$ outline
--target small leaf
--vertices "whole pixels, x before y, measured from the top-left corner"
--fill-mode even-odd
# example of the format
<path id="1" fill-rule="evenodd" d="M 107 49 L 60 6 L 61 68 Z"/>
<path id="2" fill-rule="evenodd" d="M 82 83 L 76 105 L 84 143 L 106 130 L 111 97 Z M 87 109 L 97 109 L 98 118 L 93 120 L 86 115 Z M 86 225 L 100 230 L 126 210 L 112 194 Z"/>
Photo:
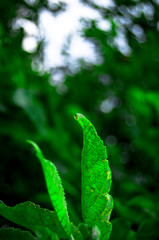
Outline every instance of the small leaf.
<path id="1" fill-rule="evenodd" d="M 38 236 L 43 237 L 41 236 L 45 236 L 44 240 L 48 238 L 46 237 L 50 237 L 56 233 L 59 237 L 63 239 L 67 239 L 68 238 L 59 221 L 55 212 L 51 211 L 47 210 L 49 209 L 40 208 L 40 206 L 36 205 L 33 203 L 28 201 L 28 202 L 21 203 L 16 205 L 12 207 L 9 207 L 2 202 L 0 202 L 0 215 L 1 215 L 7 219 L 17 224 L 27 228 L 32 231 Z"/>
<path id="2" fill-rule="evenodd" d="M 67 209 L 67 207 L 65 199 L 64 192 L 63 188 L 61 184 L 61 180 L 56 168 L 54 164 L 44 158 L 42 153 L 40 149 L 37 144 L 29 140 L 27 142 L 31 144 L 34 148 L 36 152 L 36 154 L 40 161 L 42 166 L 45 178 L 48 191 L 51 201 L 56 212 L 60 222 L 69 237 L 70 239 L 71 237 L 71 227 Z"/>
<path id="3" fill-rule="evenodd" d="M 77 227 L 72 223 L 71 224 L 71 232 L 73 236 L 72 240 L 74 239 L 77 240 L 83 240 L 83 237 L 81 233 Z"/>
<path id="4" fill-rule="evenodd" d="M 94 127 L 90 122 L 84 115 L 80 114 L 76 114 L 75 118 L 79 123 L 83 129 L 84 141 L 83 145 L 82 158 L 82 214 L 84 222 L 91 226 L 96 225 L 101 232 L 100 239 L 103 240 L 108 240 L 112 229 L 111 223 L 109 221 L 111 213 L 113 206 L 113 201 L 111 195 L 108 194 L 110 190 L 112 179 L 108 161 L 107 156 L 106 148 L 103 144 L 103 142 L 98 135 Z"/>
<path id="5" fill-rule="evenodd" d="M 1 228 L 0 231 L 0 239 L 5 240 L 22 240 L 20 239 L 25 240 L 35 240 L 35 238 L 30 232 L 19 229 L 9 228 Z"/>

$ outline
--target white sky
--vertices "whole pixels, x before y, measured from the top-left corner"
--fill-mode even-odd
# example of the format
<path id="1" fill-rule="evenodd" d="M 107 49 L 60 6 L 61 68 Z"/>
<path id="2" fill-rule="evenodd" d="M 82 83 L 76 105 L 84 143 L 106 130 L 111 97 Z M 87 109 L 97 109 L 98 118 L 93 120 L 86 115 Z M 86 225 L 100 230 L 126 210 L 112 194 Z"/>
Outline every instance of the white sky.
<path id="1" fill-rule="evenodd" d="M 87 61 L 91 61 L 96 62 L 98 58 L 96 55 L 93 44 L 83 39 L 80 34 L 82 27 L 80 20 L 82 18 L 94 19 L 98 19 L 99 23 L 101 23 L 101 27 L 106 29 L 106 30 L 110 28 L 110 23 L 105 21 L 105 23 L 102 22 L 103 21 L 100 15 L 97 11 L 85 6 L 77 0 L 69 0 L 65 1 L 68 5 L 66 11 L 54 17 L 50 12 L 46 11 L 42 11 L 40 18 L 40 30 L 41 34 L 45 37 L 47 44 L 45 50 L 45 67 L 63 65 L 64 60 L 61 54 L 62 48 L 66 42 L 68 37 L 70 37 L 71 44 L 69 49 L 64 49 L 69 53 L 70 57 L 70 62 L 74 62 L 78 58 L 83 58 Z"/>
<path id="2" fill-rule="evenodd" d="M 67 5 L 66 10 L 60 13 L 56 16 L 47 10 L 43 10 L 40 14 L 39 19 L 39 25 L 38 27 L 32 22 L 23 18 L 17 20 L 13 23 L 13 27 L 15 28 L 23 27 L 26 35 L 23 41 L 22 45 L 25 50 L 29 52 L 34 52 L 36 49 L 38 40 L 43 38 L 45 43 L 44 54 L 44 67 L 46 70 L 52 67 L 63 66 L 66 64 L 66 60 L 65 56 L 61 54 L 62 50 L 63 50 L 69 54 L 69 58 L 67 58 L 67 64 L 73 68 L 76 64 L 78 59 L 82 58 L 86 61 L 94 63 L 100 63 L 102 60 L 96 51 L 93 44 L 81 36 L 82 30 L 81 18 L 88 19 L 95 19 L 98 27 L 99 28 L 105 31 L 111 30 L 111 23 L 107 20 L 102 18 L 99 12 L 80 2 L 80 0 L 63 0 Z M 147 19 L 152 19 L 154 14 L 154 10 L 152 5 L 144 3 L 139 3 L 136 7 L 128 9 L 132 15 L 139 16 L 143 12 Z M 125 55 L 129 55 L 131 51 L 124 33 L 121 28 L 120 28 L 115 39 L 113 43 L 109 43 L 114 45 Z M 142 28 L 137 25 L 133 25 L 132 32 L 140 41 L 144 41 L 144 33 Z M 113 0 L 91 0 L 96 4 L 107 8 L 112 7 L 114 4 Z M 39 0 L 25 0 L 29 5 L 33 5 Z M 48 0 L 48 4 L 56 4 L 61 0 Z M 114 18 L 114 20 L 118 25 L 122 19 Z M 131 20 L 132 19 L 123 19 L 123 23 L 121 25 Z"/>
<path id="3" fill-rule="evenodd" d="M 67 4 L 67 10 L 55 16 L 50 12 L 46 10 L 42 11 L 40 15 L 39 22 L 39 31 L 33 22 L 32 24 L 30 21 L 24 21 L 23 19 L 19 19 L 16 24 L 18 24 L 24 27 L 26 33 L 27 33 L 25 38 L 23 41 L 23 48 L 29 52 L 33 52 L 36 48 L 38 35 L 45 40 L 45 54 L 44 63 L 45 69 L 49 69 L 50 67 L 63 66 L 64 62 L 64 58 L 61 54 L 63 47 L 68 48 L 66 43 L 69 38 L 70 42 L 70 46 L 69 49 L 65 49 L 69 54 L 69 64 L 75 62 L 79 58 L 83 58 L 87 61 L 92 62 L 99 62 L 99 57 L 94 49 L 94 45 L 80 36 L 81 34 L 82 26 L 80 22 L 80 18 L 92 19 L 96 19 L 98 22 L 98 27 L 106 31 L 110 29 L 111 25 L 109 21 L 103 20 L 98 11 L 90 8 L 83 4 L 78 0 L 64 0 Z M 98 4 L 104 6 L 108 7 L 113 4 L 113 0 L 105 0 L 103 5 L 103 0 L 97 0 Z M 49 3 L 58 3 L 58 0 L 49 0 Z M 25 0 L 33 3 L 33 0 Z M 92 1 L 96 2 L 95 0 Z"/>

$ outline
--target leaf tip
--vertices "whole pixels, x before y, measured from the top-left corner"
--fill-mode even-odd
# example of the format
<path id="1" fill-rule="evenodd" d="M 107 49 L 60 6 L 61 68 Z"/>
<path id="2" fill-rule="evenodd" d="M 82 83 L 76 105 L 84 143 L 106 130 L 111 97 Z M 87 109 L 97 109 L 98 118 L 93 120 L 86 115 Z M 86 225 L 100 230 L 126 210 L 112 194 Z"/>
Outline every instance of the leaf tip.
<path id="1" fill-rule="evenodd" d="M 83 117 L 85 116 L 79 113 L 77 113 L 74 115 L 74 119 L 77 121 L 81 118 L 85 118 Z"/>
<path id="2" fill-rule="evenodd" d="M 87 126 L 92 125 L 90 121 L 82 114 L 78 113 L 76 113 L 74 117 L 76 121 L 80 124 L 83 129 L 85 129 Z"/>
<path id="3" fill-rule="evenodd" d="M 34 142 L 30 140 L 27 139 L 26 142 L 30 144 L 34 147 L 35 150 L 39 150 L 39 149 L 38 145 Z"/>
<path id="4" fill-rule="evenodd" d="M 33 142 L 31 140 L 27 139 L 26 138 L 26 142 L 32 144 Z"/>
<path id="5" fill-rule="evenodd" d="M 30 140 L 26 140 L 27 143 L 31 144 L 34 149 L 36 153 L 36 155 L 39 159 L 43 161 L 43 155 L 38 145 L 34 142 Z"/>

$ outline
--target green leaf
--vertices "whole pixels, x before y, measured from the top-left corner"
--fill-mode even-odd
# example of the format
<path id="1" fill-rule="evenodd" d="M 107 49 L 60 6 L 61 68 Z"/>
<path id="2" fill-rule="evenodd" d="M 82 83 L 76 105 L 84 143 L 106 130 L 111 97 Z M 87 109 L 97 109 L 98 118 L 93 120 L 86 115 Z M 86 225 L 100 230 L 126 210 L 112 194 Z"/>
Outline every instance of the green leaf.
<path id="1" fill-rule="evenodd" d="M 41 207 L 29 201 L 27 202 L 21 203 L 16 205 L 12 207 L 10 207 L 6 205 L 2 202 L 0 204 L 0 215 L 17 224 L 27 228 L 32 231 L 39 237 L 45 239 L 47 239 L 47 237 L 51 238 L 51 236 L 55 235 L 55 232 L 60 238 L 64 239 L 68 238 L 59 221 L 55 212 L 51 211 L 47 210 L 49 209 L 39 208 Z"/>
<path id="2" fill-rule="evenodd" d="M 83 128 L 84 141 L 83 145 L 82 160 L 82 214 L 84 222 L 92 226 L 96 225 L 101 232 L 100 239 L 104 240 L 108 240 L 112 229 L 111 223 L 109 221 L 111 213 L 113 206 L 113 201 L 111 195 L 108 194 L 110 190 L 112 179 L 108 161 L 107 156 L 106 148 L 103 144 L 103 142 L 98 135 L 94 127 L 90 122 L 84 115 L 80 114 L 76 114 L 75 118 Z"/>
<path id="3" fill-rule="evenodd" d="M 35 240 L 35 238 L 30 232 L 19 229 L 9 228 L 1 228 L 0 231 L 0 239 L 5 240 L 21 240 L 19 239 L 26 240 Z"/>
<path id="4" fill-rule="evenodd" d="M 65 199 L 64 192 L 63 188 L 61 184 L 61 180 L 56 168 L 54 164 L 44 158 L 42 153 L 40 149 L 37 144 L 29 140 L 27 142 L 31 144 L 34 148 L 36 152 L 36 155 L 40 161 L 42 166 L 45 178 L 48 191 L 51 200 L 54 208 L 56 212 L 60 222 L 67 234 L 70 239 L 71 237 L 71 226 L 68 214 L 67 207 Z"/>

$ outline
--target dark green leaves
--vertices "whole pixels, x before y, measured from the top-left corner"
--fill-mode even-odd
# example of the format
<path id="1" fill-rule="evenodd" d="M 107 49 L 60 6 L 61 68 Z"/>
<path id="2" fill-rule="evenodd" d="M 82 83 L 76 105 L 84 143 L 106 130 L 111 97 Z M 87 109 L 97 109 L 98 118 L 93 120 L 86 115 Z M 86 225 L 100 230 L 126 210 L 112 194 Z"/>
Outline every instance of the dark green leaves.
<path id="1" fill-rule="evenodd" d="M 145 220 L 141 222 L 137 231 L 137 240 L 146 240 L 153 239 L 158 240 L 159 238 L 158 225 L 159 227 L 159 221 L 158 219 L 154 219 L 150 218 L 149 219 L 145 219 Z"/>
<path id="2" fill-rule="evenodd" d="M 60 237 L 67 240 L 67 236 L 60 223 L 55 212 L 44 209 L 37 205 L 31 202 L 26 202 L 13 206 L 15 207 L 10 207 L 6 206 L 2 201 L 0 204 L 0 215 L 1 215 L 11 221 L 28 229 L 32 231 L 40 238 L 45 237 L 45 239 L 48 239 L 56 234 Z"/>
<path id="3" fill-rule="evenodd" d="M 22 240 L 20 239 L 25 240 L 36 240 L 33 235 L 29 232 L 21 230 L 22 229 L 6 228 L 1 228 L 0 231 L 0 239 L 5 240 Z"/>
<path id="4" fill-rule="evenodd" d="M 113 206 L 113 202 L 112 197 L 108 194 L 110 190 L 112 178 L 111 180 L 111 173 L 108 162 L 106 148 L 103 144 L 103 142 L 98 135 L 94 127 L 86 117 L 81 114 L 76 114 L 75 118 L 83 128 L 84 142 L 83 146 L 82 159 L 82 213 L 84 222 L 92 226 L 96 225 L 101 232 L 100 239 L 104 240 L 108 240 L 111 232 L 111 223 L 109 222 L 110 216 Z"/>
<path id="5" fill-rule="evenodd" d="M 112 222 L 113 229 L 111 235 L 111 240 L 130 240 L 131 238 L 130 239 L 126 237 L 128 236 L 130 231 L 131 231 L 131 222 L 128 220 L 124 218 L 115 218 L 117 219 L 113 219 Z"/>
<path id="6" fill-rule="evenodd" d="M 56 213 L 53 211 L 47 210 L 49 209 L 40 208 L 40 206 L 28 201 L 20 204 L 15 205 L 14 207 L 10 207 L 6 205 L 2 202 L 0 204 L 0 215 L 1 215 L 7 219 L 17 224 L 26 228 L 35 233 L 35 234 L 38 238 L 35 240 L 51 240 L 68 239 L 68 237 L 63 228 L 58 218 Z M 83 238 L 80 232 L 76 226 L 72 223 L 70 223 L 71 231 L 73 238 L 71 235 L 71 239 L 78 240 L 83 240 Z M 9 236 L 13 233 L 13 236 L 16 236 L 17 230 L 16 232 L 16 228 L 14 231 L 10 230 L 7 234 L 7 230 L 2 233 L 0 231 L 0 236 L 5 233 L 5 236 Z M 20 229 L 18 233 L 21 234 L 25 235 L 26 233 L 26 240 L 33 240 L 28 238 L 32 236 L 28 232 L 24 233 L 20 233 Z M 8 237 L 8 240 L 10 240 L 10 238 Z"/>
<path id="7" fill-rule="evenodd" d="M 111 223 L 109 222 L 110 216 L 113 206 L 113 202 L 112 198 L 109 194 L 111 183 L 111 173 L 107 159 L 106 148 L 97 134 L 95 129 L 91 123 L 81 114 L 76 114 L 75 118 L 81 125 L 84 131 L 84 146 L 82 156 L 82 211 L 84 223 L 81 223 L 78 228 L 71 223 L 69 219 L 64 193 L 64 192 L 59 175 L 53 163 L 45 159 L 40 149 L 37 144 L 31 141 L 28 141 L 34 148 L 42 166 L 48 190 L 55 212 L 40 208 L 40 207 L 30 202 L 21 203 L 13 207 L 8 207 L 2 201 L 0 204 L 0 214 L 4 217 L 13 222 L 27 228 L 35 234 L 39 240 L 57 240 L 61 239 L 80 240 L 91 240 L 108 240 L 111 232 Z M 11 230 L 4 230 L 0 233 L 6 236 L 6 239 L 10 239 L 10 231 L 13 231 L 13 239 L 20 234 L 21 238 L 28 240 L 34 240 L 34 236 L 29 232 L 25 232 L 21 230 L 16 232 Z M 79 230 L 84 234 L 82 236 Z"/>
<path id="8" fill-rule="evenodd" d="M 52 202 L 54 208 L 56 212 L 60 222 L 69 237 L 71 238 L 71 227 L 67 209 L 63 188 L 61 184 L 61 180 L 54 164 L 44 158 L 40 149 L 37 144 L 31 141 L 28 141 L 34 148 L 36 152 L 36 154 L 40 161 L 42 166 L 45 177 L 47 187 L 50 198 Z"/>

